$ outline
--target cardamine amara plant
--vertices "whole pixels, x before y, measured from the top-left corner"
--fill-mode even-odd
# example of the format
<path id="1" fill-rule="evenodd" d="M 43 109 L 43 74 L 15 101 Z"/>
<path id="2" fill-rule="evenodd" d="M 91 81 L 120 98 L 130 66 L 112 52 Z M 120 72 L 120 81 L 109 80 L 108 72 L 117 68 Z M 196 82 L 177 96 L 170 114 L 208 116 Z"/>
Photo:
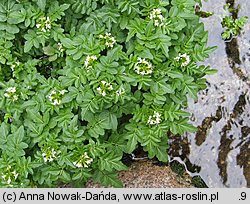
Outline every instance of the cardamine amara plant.
<path id="1" fill-rule="evenodd" d="M 64 183 L 82 187 L 90 178 L 107 186 L 121 187 L 122 183 L 117 178 L 117 171 L 128 169 L 121 161 L 124 153 L 131 154 L 139 145 L 147 152 L 149 158 L 156 158 L 160 161 L 167 162 L 168 134 L 181 134 L 197 129 L 188 123 L 189 114 L 183 110 L 187 107 L 187 97 L 197 98 L 198 91 L 206 87 L 205 75 L 215 72 L 211 68 L 197 63 L 205 60 L 214 48 L 207 45 L 208 34 L 195 11 L 195 5 L 202 2 L 197 0 L 41 0 L 0 0 L 0 151 L 0 187 L 54 187 Z"/>

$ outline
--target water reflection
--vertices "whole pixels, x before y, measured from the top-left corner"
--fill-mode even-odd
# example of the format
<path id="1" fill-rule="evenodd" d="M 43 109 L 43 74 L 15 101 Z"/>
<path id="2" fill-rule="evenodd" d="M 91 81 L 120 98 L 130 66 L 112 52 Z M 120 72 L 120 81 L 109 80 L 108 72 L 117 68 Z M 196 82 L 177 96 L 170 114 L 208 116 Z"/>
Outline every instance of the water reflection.
<path id="1" fill-rule="evenodd" d="M 214 52 L 206 63 L 217 69 L 218 73 L 215 75 L 207 77 L 208 88 L 199 94 L 199 99 L 196 103 L 190 99 L 188 111 L 194 114 L 191 119 L 194 125 L 198 126 L 198 132 L 195 134 L 188 134 L 178 139 L 176 137 L 171 139 L 173 146 L 171 150 L 173 157 L 179 157 L 186 162 L 189 170 L 193 171 L 193 165 L 209 187 L 250 187 L 250 94 L 249 90 L 250 84 L 249 76 L 250 70 L 250 26 L 249 21 L 245 28 L 245 32 L 241 37 L 235 38 L 231 41 L 225 43 L 221 38 L 222 28 L 220 23 L 225 12 L 223 8 L 225 1 L 210 0 L 204 4 L 202 10 L 211 11 L 216 14 L 211 17 L 203 19 L 206 29 L 209 30 L 209 46 L 217 45 L 218 49 Z M 235 9 L 232 14 L 235 17 L 249 15 L 250 1 L 244 0 L 235 1 L 230 0 L 231 7 L 238 8 L 238 5 L 242 5 L 239 9 Z"/>

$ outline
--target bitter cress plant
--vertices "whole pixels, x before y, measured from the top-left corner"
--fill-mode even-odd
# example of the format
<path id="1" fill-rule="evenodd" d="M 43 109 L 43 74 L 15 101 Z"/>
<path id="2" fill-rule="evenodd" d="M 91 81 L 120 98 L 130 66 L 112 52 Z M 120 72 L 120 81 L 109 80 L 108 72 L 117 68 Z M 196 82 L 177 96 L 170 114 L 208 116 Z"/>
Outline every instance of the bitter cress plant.
<path id="1" fill-rule="evenodd" d="M 189 113 L 183 111 L 187 105 L 187 97 L 197 98 L 197 92 L 206 87 L 204 75 L 215 72 L 211 68 L 196 63 L 204 60 L 213 49 L 206 46 L 208 35 L 194 9 L 195 4 L 202 2 L 191 0 L 21 0 L 0 0 L 0 7 L 0 173 L 0 187 L 46 187 L 57 186 L 62 183 L 69 183 L 81 187 L 91 178 L 100 183 L 117 187 L 123 185 L 117 178 L 117 171 L 128 169 L 121 161 L 124 153 L 132 153 L 140 144 L 150 159 L 156 157 L 159 161 L 167 162 L 168 134 L 182 134 L 187 131 L 196 131 L 194 127 L 188 123 Z"/>

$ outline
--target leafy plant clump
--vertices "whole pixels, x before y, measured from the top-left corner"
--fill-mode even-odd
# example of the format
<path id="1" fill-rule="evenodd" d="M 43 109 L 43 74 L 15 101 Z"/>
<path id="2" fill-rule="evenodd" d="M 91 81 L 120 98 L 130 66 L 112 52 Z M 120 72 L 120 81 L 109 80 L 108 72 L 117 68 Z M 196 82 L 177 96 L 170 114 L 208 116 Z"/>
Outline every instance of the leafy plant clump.
<path id="1" fill-rule="evenodd" d="M 230 16 L 224 16 L 222 20 L 221 24 L 224 29 L 223 33 L 222 34 L 222 39 L 224 40 L 228 40 L 232 39 L 232 38 L 240 35 L 242 30 L 246 23 L 248 19 L 248 16 L 246 16 L 238 17 L 238 13 L 240 8 L 239 5 L 236 9 L 233 4 L 228 3 L 224 5 L 224 9 L 225 11 L 230 13 Z"/>
<path id="2" fill-rule="evenodd" d="M 100 183 L 117 187 L 123 186 L 117 178 L 117 172 L 127 168 L 121 161 L 124 153 L 132 153 L 140 144 L 147 153 L 149 158 L 157 157 L 159 161 L 167 162 L 168 133 L 178 134 L 197 130 L 188 123 L 189 113 L 183 111 L 187 105 L 187 97 L 197 98 L 197 92 L 205 88 L 205 75 L 214 72 L 211 68 L 196 63 L 205 60 L 213 49 L 206 46 L 208 35 L 195 12 L 194 6 L 200 1 L 188 0 L 56 0 L 51 1 L 41 0 L 1 0 L 0 5 L 0 110 L 0 187 L 47 187 L 56 186 L 61 183 L 70 183 L 81 187 L 91 178 Z"/>
<path id="3" fill-rule="evenodd" d="M 225 29 L 222 35 L 223 40 L 227 40 L 232 38 L 233 37 L 240 35 L 241 32 L 248 19 L 248 17 L 246 16 L 241 17 L 237 19 L 234 19 L 233 16 L 225 16 L 222 21 L 221 23 L 223 28 Z"/>

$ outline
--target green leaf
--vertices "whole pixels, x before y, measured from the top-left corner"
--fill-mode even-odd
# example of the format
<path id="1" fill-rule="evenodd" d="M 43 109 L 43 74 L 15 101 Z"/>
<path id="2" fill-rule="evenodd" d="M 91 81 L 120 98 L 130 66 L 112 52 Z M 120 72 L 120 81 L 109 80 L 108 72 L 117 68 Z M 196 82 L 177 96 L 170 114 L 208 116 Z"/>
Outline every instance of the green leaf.
<path id="1" fill-rule="evenodd" d="M 135 150 L 138 143 L 138 139 L 139 141 L 137 134 L 135 134 L 135 132 L 131 134 L 129 134 L 127 135 L 128 141 L 126 147 L 126 153 L 131 153 Z"/>
<path id="2" fill-rule="evenodd" d="M 112 172 L 113 170 L 117 170 L 119 171 L 123 170 L 127 170 L 127 167 L 120 161 L 122 157 L 123 156 L 115 155 L 113 152 L 109 151 L 99 158 L 98 163 L 98 165 L 101 171 L 105 171 Z"/>
<path id="3" fill-rule="evenodd" d="M 164 114 L 165 120 L 169 120 L 173 122 L 174 120 L 178 120 L 182 117 L 186 117 L 190 116 L 190 114 L 184 111 L 180 110 L 180 105 L 176 105 L 173 103 L 172 103 L 169 105 L 164 106 Z"/>
<path id="4" fill-rule="evenodd" d="M 171 46 L 171 38 L 168 36 L 161 34 L 156 35 L 158 36 L 156 42 L 157 48 L 156 46 L 157 51 L 159 49 L 161 49 L 164 55 L 168 58 L 169 56 L 168 51 L 169 53 L 169 46 Z"/>
<path id="5" fill-rule="evenodd" d="M 167 70 L 167 75 L 170 77 L 176 79 L 174 78 L 181 79 L 183 78 L 183 74 L 179 71 L 169 70 L 168 72 Z"/>
<path id="6" fill-rule="evenodd" d="M 169 17 L 173 17 L 177 16 L 179 12 L 178 7 L 174 6 L 172 8 L 171 6 L 169 13 Z"/>
<path id="7" fill-rule="evenodd" d="M 115 114 L 110 112 L 104 112 L 99 116 L 102 118 L 107 118 L 107 123 L 108 125 L 104 128 L 109 129 L 111 129 L 115 131 L 116 130 L 117 130 L 118 123 L 117 118 Z"/>
<path id="8" fill-rule="evenodd" d="M 97 182 L 98 182 L 107 187 L 113 186 L 114 187 L 119 188 L 123 187 L 123 186 L 122 182 L 118 179 L 118 177 L 117 173 L 113 172 L 101 171 L 96 170 L 93 176 L 94 181 Z"/>
<path id="9" fill-rule="evenodd" d="M 44 123 L 43 118 L 39 113 L 39 112 L 33 109 L 28 109 L 26 110 L 28 115 L 29 119 L 37 123 L 43 124 Z"/>
<path id="10" fill-rule="evenodd" d="M 56 1 L 55 3 L 51 5 L 48 11 L 48 16 L 50 16 L 51 21 L 55 21 L 62 18 L 62 16 L 66 16 L 65 15 L 64 11 L 68 9 L 70 6 L 70 4 L 66 4 L 58 5 L 60 4 Z"/>
<path id="11" fill-rule="evenodd" d="M 157 79 L 157 81 L 153 82 L 151 86 L 150 87 L 152 93 L 157 93 L 161 95 L 168 93 L 174 93 L 174 89 L 172 88 L 170 84 L 167 83 L 168 79 L 167 77 L 165 77 Z"/>
<path id="12" fill-rule="evenodd" d="M 72 101 L 74 100 L 72 99 L 75 99 L 79 93 L 78 89 L 77 89 L 74 87 L 70 87 L 68 88 L 69 92 L 66 93 L 62 100 L 62 103 L 68 103 Z"/>
<path id="13" fill-rule="evenodd" d="M 33 46 L 32 42 L 28 41 L 26 41 L 24 47 L 24 51 L 25 53 L 29 52 L 32 48 Z"/>
<path id="14" fill-rule="evenodd" d="M 4 22 L 8 19 L 7 18 L 6 14 L 0 12 L 0 22 Z"/>
<path id="15" fill-rule="evenodd" d="M 16 130 L 12 135 L 7 143 L 7 154 L 11 157 L 15 157 L 17 158 L 25 155 L 25 153 L 24 149 L 28 148 L 28 144 L 24 143 L 23 141 L 25 132 L 24 131 L 24 127 L 22 126 Z"/>
<path id="16" fill-rule="evenodd" d="M 33 46 L 35 46 L 37 48 L 39 47 L 39 43 L 41 42 L 39 42 L 37 34 L 32 30 L 30 30 L 32 29 L 28 30 L 28 33 L 24 35 L 24 37 L 26 40 L 24 47 L 24 52 L 26 52 L 26 53 L 30 51 Z"/>
<path id="17" fill-rule="evenodd" d="M 63 109 L 65 110 L 61 110 L 57 116 L 52 119 L 58 122 L 58 127 L 62 127 L 66 128 L 70 123 L 70 122 L 74 116 L 74 115 L 71 111 L 70 109 Z"/>
<path id="18" fill-rule="evenodd" d="M 10 12 L 7 19 L 7 23 L 12 24 L 18 24 L 24 21 L 25 19 L 25 14 L 26 14 L 24 9 L 23 9 L 19 11 L 14 11 Z"/>
<path id="19" fill-rule="evenodd" d="M 189 83 L 191 84 L 185 84 L 183 91 L 183 93 L 188 93 L 193 99 L 197 99 L 198 95 L 197 97 L 198 89 L 197 84 L 193 83 Z"/>
<path id="20" fill-rule="evenodd" d="M 37 0 L 37 4 L 39 8 L 43 11 L 45 10 L 46 4 L 46 0 Z"/>
<path id="21" fill-rule="evenodd" d="M 26 120 L 24 124 L 26 126 L 27 126 L 29 131 L 31 131 L 30 136 L 33 137 L 37 137 L 42 134 L 44 127 L 44 125 L 42 124 L 37 124 L 32 122 L 28 120 Z"/>
<path id="22" fill-rule="evenodd" d="M 49 45 L 49 46 L 43 48 L 44 53 L 49 56 L 50 56 L 54 55 L 56 50 L 55 51 L 55 47 L 54 49 L 53 47 Z"/>
<path id="23" fill-rule="evenodd" d="M 69 173 L 64 170 L 62 170 L 61 177 L 64 182 L 70 182 L 71 181 L 71 177 Z"/>
<path id="24" fill-rule="evenodd" d="M 1 123 L 0 130 L 0 147 L 3 151 L 6 147 L 6 144 L 8 141 L 9 128 L 5 123 Z"/>
<path id="25" fill-rule="evenodd" d="M 5 26 L 5 30 L 10 33 L 15 34 L 19 32 L 20 30 L 16 25 L 6 24 Z"/>
<path id="26" fill-rule="evenodd" d="M 71 39 L 67 38 L 63 38 L 62 40 L 61 38 L 61 41 L 64 47 L 68 48 L 69 49 L 73 49 L 76 47 L 73 45 L 73 41 Z"/>
<path id="27" fill-rule="evenodd" d="M 165 144 L 163 143 L 162 145 L 158 146 L 155 147 L 156 153 L 156 157 L 157 157 L 159 161 L 164 162 L 168 162 L 168 153 L 167 148 L 168 146 L 165 142 Z"/>
<path id="28" fill-rule="evenodd" d="M 95 113 L 99 108 L 94 98 L 95 97 L 92 91 L 86 91 L 83 96 L 83 100 L 84 99 L 81 104 L 79 104 L 81 108 L 81 119 L 83 120 L 90 121 L 88 117 L 92 115 L 92 113 Z"/>
<path id="29" fill-rule="evenodd" d="M 128 36 L 127 34 L 126 42 L 127 42 L 137 33 L 143 33 L 143 28 L 144 22 L 143 20 L 139 18 L 135 18 L 134 20 L 130 20 L 127 26 L 126 27 L 129 31 Z"/>
<path id="30" fill-rule="evenodd" d="M 183 132 L 196 132 L 197 130 L 197 128 L 192 125 L 188 123 L 188 118 L 185 118 L 178 120 L 171 123 L 170 126 L 170 131 L 174 134 L 179 134 L 181 135 L 185 133 Z"/>

